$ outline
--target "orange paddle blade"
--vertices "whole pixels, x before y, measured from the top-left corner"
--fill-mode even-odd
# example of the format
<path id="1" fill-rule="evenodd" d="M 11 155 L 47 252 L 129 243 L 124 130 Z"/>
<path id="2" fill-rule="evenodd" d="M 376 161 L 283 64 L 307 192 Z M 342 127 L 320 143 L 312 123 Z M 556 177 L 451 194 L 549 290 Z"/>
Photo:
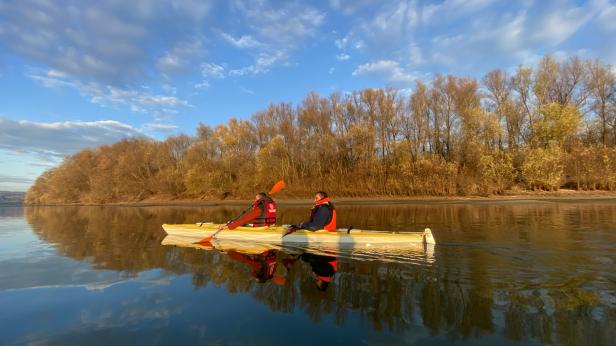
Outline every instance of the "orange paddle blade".
<path id="1" fill-rule="evenodd" d="M 284 180 L 279 180 L 279 181 L 275 183 L 269 192 L 269 196 L 270 195 L 274 194 L 283 189 L 286 187 Z"/>
<path id="2" fill-rule="evenodd" d="M 194 243 L 197 244 L 205 246 L 209 246 L 213 247 L 212 243 L 211 245 L 212 236 L 207 236 L 209 237 L 206 237 L 197 242 Z"/>

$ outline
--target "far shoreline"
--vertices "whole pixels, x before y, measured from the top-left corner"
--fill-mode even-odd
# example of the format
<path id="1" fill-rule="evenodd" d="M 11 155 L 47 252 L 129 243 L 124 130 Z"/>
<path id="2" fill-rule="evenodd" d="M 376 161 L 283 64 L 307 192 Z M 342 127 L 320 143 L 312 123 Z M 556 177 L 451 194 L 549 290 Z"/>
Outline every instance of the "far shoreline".
<path id="1" fill-rule="evenodd" d="M 495 203 L 499 204 L 512 202 L 523 203 L 575 202 L 610 201 L 616 202 L 616 191 L 582 191 L 561 189 L 557 191 L 508 191 L 501 195 L 479 196 L 424 196 L 390 197 L 386 196 L 372 197 L 344 197 L 338 198 L 331 196 L 332 202 L 341 205 L 399 204 L 403 205 L 424 204 L 436 205 L 441 204 L 484 204 Z M 242 199 L 212 199 L 206 200 L 184 199 L 150 199 L 142 201 L 95 204 L 78 203 L 74 204 L 48 204 L 24 205 L 24 207 L 49 206 L 105 206 L 128 207 L 151 207 L 162 206 L 195 207 L 230 206 L 251 204 L 252 200 Z M 313 199 L 300 199 L 291 197 L 287 198 L 274 198 L 279 205 L 309 205 L 313 203 Z"/>

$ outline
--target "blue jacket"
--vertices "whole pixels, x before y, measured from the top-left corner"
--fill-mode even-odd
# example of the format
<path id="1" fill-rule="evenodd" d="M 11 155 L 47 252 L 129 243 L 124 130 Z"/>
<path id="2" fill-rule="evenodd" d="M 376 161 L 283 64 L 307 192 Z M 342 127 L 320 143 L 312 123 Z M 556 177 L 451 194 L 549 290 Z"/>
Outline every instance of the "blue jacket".
<path id="1" fill-rule="evenodd" d="M 305 229 L 309 230 L 314 231 L 321 229 L 325 226 L 331 221 L 333 212 L 332 207 L 328 204 L 322 204 L 313 208 L 311 214 L 310 220 L 304 222 L 297 226 L 300 229 Z"/>

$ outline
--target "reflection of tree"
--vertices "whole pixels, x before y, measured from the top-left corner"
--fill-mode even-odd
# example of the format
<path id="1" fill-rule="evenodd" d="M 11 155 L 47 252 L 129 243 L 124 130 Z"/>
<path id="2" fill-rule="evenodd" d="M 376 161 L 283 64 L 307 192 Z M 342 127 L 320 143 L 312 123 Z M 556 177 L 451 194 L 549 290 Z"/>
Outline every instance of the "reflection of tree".
<path id="1" fill-rule="evenodd" d="M 338 205 L 342 221 L 360 228 L 406 230 L 432 226 L 439 242 L 446 244 L 437 248 L 434 263 L 422 265 L 340 258 L 334 281 L 326 292 L 316 290 L 309 263 L 298 262 L 288 273 L 285 285 L 255 283 L 249 267 L 215 251 L 159 246 L 164 234 L 160 227 L 162 223 L 190 223 L 204 220 L 223 221 L 238 213 L 243 207 L 190 208 L 46 207 L 25 209 L 26 219 L 41 238 L 56 245 L 60 253 L 74 259 L 91 261 L 95 268 L 123 271 L 130 275 L 140 271 L 157 268 L 180 274 L 191 273 L 194 287 L 210 285 L 224 286 L 229 293 L 248 293 L 274 311 L 289 312 L 300 310 L 316 322 L 331 314 L 337 323 L 343 325 L 350 314 L 358 314 L 378 330 L 403 331 L 420 322 L 434 335 L 445 334 L 451 341 L 472 339 L 499 332 L 512 341 L 535 340 L 540 343 L 587 344 L 607 344 L 616 339 L 615 277 L 612 273 L 614 233 L 592 231 L 613 228 L 616 223 L 616 204 L 546 204 L 491 205 L 441 204 L 373 206 Z M 307 209 L 301 206 L 282 207 L 282 222 L 292 222 L 304 217 Z"/>

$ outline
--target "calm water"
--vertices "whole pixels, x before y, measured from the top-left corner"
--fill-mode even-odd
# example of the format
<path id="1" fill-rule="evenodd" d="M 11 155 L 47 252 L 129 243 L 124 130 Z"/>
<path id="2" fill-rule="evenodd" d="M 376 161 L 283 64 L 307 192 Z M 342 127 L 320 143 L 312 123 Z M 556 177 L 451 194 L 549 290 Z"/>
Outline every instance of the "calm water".
<path id="1" fill-rule="evenodd" d="M 204 220 L 225 221 L 243 208 L 239 207 L 179 208 L 70 207 L 0 208 L 0 344 L 108 345 L 113 344 L 278 344 L 282 345 L 347 344 L 530 344 L 615 345 L 616 337 L 616 201 L 587 202 L 516 202 L 453 204 L 338 205 L 339 225 L 368 229 L 415 231 L 431 226 L 438 246 L 414 249 L 402 254 L 340 253 L 327 257 L 298 249 L 272 251 L 261 256 L 159 245 L 165 234 L 159 226 L 163 223 L 191 223 Z M 281 206 L 282 223 L 300 222 L 307 214 L 307 206 Z"/>

